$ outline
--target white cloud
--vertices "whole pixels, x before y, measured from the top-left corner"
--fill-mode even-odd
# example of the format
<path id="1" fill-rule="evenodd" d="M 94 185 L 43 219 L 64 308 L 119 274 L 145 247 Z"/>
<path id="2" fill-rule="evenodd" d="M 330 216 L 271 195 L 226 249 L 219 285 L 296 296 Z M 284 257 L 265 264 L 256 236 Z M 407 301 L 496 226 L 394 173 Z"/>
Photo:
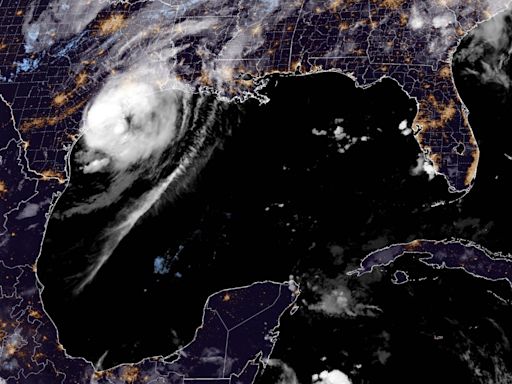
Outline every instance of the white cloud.
<path id="1" fill-rule="evenodd" d="M 339 126 L 337 126 L 333 133 L 336 140 L 341 140 L 349 136 L 348 135 L 346 132 L 345 132 L 343 127 Z"/>
<path id="2" fill-rule="evenodd" d="M 402 134 L 402 135 L 407 136 L 411 134 L 412 133 L 412 129 L 408 127 L 408 123 L 407 120 L 403 120 L 399 125 L 399 127 L 398 127 Z"/>
<path id="3" fill-rule="evenodd" d="M 350 316 L 356 316 L 356 313 L 353 312 L 350 307 L 352 299 L 349 291 L 341 288 L 337 288 L 322 294 L 321 300 L 317 303 L 309 306 L 309 309 L 322 312 L 328 315 L 339 315 L 346 314 Z"/>
<path id="4" fill-rule="evenodd" d="M 110 162 L 109 158 L 104 157 L 106 158 L 95 159 L 93 160 L 89 163 L 84 166 L 83 171 L 85 173 L 92 173 L 97 172 L 103 170 Z"/>
<path id="5" fill-rule="evenodd" d="M 352 384 L 351 380 L 349 379 L 347 375 L 339 370 L 335 369 L 331 371 L 323 371 L 319 374 L 315 374 L 312 378 L 312 382 L 316 384 Z"/>
<path id="6" fill-rule="evenodd" d="M 411 14 L 409 22 L 409 27 L 410 25 L 411 29 L 416 30 L 420 29 L 424 26 L 425 22 L 425 21 L 415 5 L 413 5 L 411 10 Z"/>
<path id="7" fill-rule="evenodd" d="M 490 20 L 481 24 L 471 32 L 469 39 L 469 45 L 458 52 L 455 58 L 463 69 L 463 73 L 478 77 L 482 83 L 494 83 L 499 84 L 508 89 L 512 83 L 507 70 L 507 66 L 512 48 L 512 41 L 510 38 L 509 28 L 507 20 L 511 13 L 511 11 L 500 13 Z"/>
<path id="8" fill-rule="evenodd" d="M 183 87 L 176 81 L 170 78 L 164 68 L 148 66 L 137 68 L 110 79 L 85 113 L 84 123 L 82 129 L 86 146 L 90 150 L 105 154 L 111 159 L 115 168 L 124 169 L 132 164 L 158 154 L 169 145 L 175 134 L 175 125 L 177 112 L 179 105 L 177 89 Z M 85 166 L 85 171 L 94 172 L 110 162 L 103 157 L 99 159 L 95 158 Z"/>
<path id="9" fill-rule="evenodd" d="M 444 28 L 448 27 L 451 23 L 455 21 L 454 19 L 454 15 L 450 13 L 446 13 L 441 15 L 436 16 L 432 19 L 432 23 L 435 29 L 436 28 Z"/>
<path id="10" fill-rule="evenodd" d="M 16 219 L 22 219 L 29 218 L 35 216 L 38 212 L 40 208 L 38 204 L 30 203 L 28 203 L 19 214 Z"/>
<path id="11" fill-rule="evenodd" d="M 436 171 L 433 165 L 430 161 L 426 160 L 424 155 L 420 153 L 418 156 L 417 161 L 417 165 L 410 169 L 410 174 L 414 176 L 422 175 L 423 174 L 427 174 L 429 179 L 430 180 L 431 180 L 435 177 L 436 173 Z"/>
<path id="12" fill-rule="evenodd" d="M 319 130 L 315 128 L 313 128 L 312 131 L 313 134 L 317 136 L 323 136 L 327 135 L 327 131 L 325 130 Z"/>

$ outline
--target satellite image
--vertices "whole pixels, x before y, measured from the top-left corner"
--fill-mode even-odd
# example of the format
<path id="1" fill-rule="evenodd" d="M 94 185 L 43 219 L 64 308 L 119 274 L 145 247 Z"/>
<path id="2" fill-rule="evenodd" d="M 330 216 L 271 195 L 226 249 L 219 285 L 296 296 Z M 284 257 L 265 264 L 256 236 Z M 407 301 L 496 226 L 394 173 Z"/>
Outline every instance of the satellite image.
<path id="1" fill-rule="evenodd" d="M 512 384 L 512 243 L 508 241 L 511 217 L 512 153 L 512 35 L 512 0 L 0 0 L 0 384 L 499 384 Z"/>

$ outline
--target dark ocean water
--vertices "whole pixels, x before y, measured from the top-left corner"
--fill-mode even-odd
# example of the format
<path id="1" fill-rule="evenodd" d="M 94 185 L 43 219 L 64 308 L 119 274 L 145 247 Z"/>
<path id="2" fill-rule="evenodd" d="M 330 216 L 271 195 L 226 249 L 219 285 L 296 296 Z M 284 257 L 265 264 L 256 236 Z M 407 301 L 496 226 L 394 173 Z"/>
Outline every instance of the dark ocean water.
<path id="1" fill-rule="evenodd" d="M 293 367 L 301 384 L 311 382 L 311 376 L 323 370 L 341 369 L 357 383 L 408 383 L 482 383 L 487 373 L 497 375 L 497 368 L 510 373 L 509 327 L 512 311 L 494 293 L 507 300 L 512 299 L 510 287 L 500 283 L 490 283 L 458 271 L 433 270 L 421 265 L 412 257 L 361 279 L 349 278 L 344 274 L 372 249 L 420 238 L 440 239 L 454 236 L 473 240 L 493 250 L 512 251 L 508 238 L 510 160 L 504 155 L 510 143 L 510 94 L 461 75 L 463 64 L 458 64 L 456 81 L 470 114 L 470 120 L 481 148 L 481 162 L 474 189 L 460 201 L 432 207 L 436 202 L 453 200 L 442 177 L 429 180 L 428 175 L 411 175 L 420 151 L 413 135 L 403 135 L 397 126 L 406 119 L 409 127 L 415 114 L 415 102 L 409 99 L 393 81 L 385 80 L 366 90 L 359 89 L 345 76 L 333 73 L 296 77 L 273 77 L 266 90 L 271 102 L 260 106 L 254 100 L 228 110 L 217 125 L 239 120 L 220 141 L 208 162 L 178 191 L 173 191 L 155 214 L 145 217 L 124 239 L 90 285 L 76 297 L 65 287 L 71 264 L 87 263 L 79 248 L 94 243 L 94 237 L 55 259 L 52 253 L 59 241 L 74 241 L 77 225 L 52 218 L 38 271 L 46 288 L 43 294 L 45 306 L 59 328 L 61 340 L 70 354 L 96 360 L 107 351 L 104 367 L 157 354 L 169 354 L 190 340 L 201 320 L 202 308 L 207 296 L 218 290 L 266 279 L 285 281 L 293 274 L 304 290 L 300 307 L 294 315 L 285 317 L 274 356 Z M 405 269 L 411 281 L 399 286 L 391 282 L 392 272 Z M 273 367 L 260 376 L 259 383 L 274 383 L 282 372 Z M 333 291 L 341 291 L 349 298 L 346 307 L 336 301 Z M 98 227 L 98 216 L 90 217 L 79 228 Z M 84 183 L 78 171 L 71 183 Z M 66 193 L 55 209 L 66 206 Z"/>
<path id="2" fill-rule="evenodd" d="M 382 312 L 355 316 L 346 312 L 329 316 L 324 313 L 312 313 L 305 303 L 294 316 L 285 318 L 278 344 L 273 356 L 293 369 L 300 384 L 310 382 L 312 374 L 337 369 L 347 373 L 354 383 L 499 383 L 512 381 L 510 341 L 512 334 L 511 287 L 505 283 L 492 283 L 455 270 L 433 270 L 410 258 L 401 258 L 391 266 L 375 272 L 365 281 L 352 281 L 340 274 L 333 278 L 332 267 L 314 261 L 304 279 L 308 288 L 302 297 L 308 302 L 316 302 L 322 294 L 336 288 L 350 293 L 352 302 L 379 307 Z M 482 82 L 478 73 L 468 73 L 467 69 L 475 69 L 475 64 L 457 59 L 454 68 L 456 83 L 463 100 L 470 111 L 470 120 L 481 150 L 481 158 L 475 185 L 469 194 L 456 203 L 425 210 L 412 210 L 409 215 L 401 215 L 394 209 L 387 210 L 389 225 L 380 228 L 384 234 L 391 227 L 394 235 L 386 235 L 386 242 L 407 234 L 427 238 L 441 238 L 458 237 L 472 240 L 494 251 L 511 252 L 509 219 L 511 211 L 510 196 L 512 161 L 505 155 L 510 155 L 511 131 L 511 94 L 507 87 L 497 82 Z M 260 377 L 257 383 L 293 382 L 294 378 L 281 362 L 268 369 Z M 407 270 L 409 282 L 399 285 L 391 283 L 393 272 Z M 394 229 L 403 219 L 409 228 L 398 234 Z M 422 190 L 410 193 L 409 200 L 421 199 Z M 512 74 L 510 63 L 506 60 L 503 69 L 506 74 Z M 464 41 L 459 50 L 467 47 L 471 41 L 471 36 Z M 394 176 L 411 182 L 402 172 Z M 430 193 L 435 190 L 429 183 L 426 189 Z M 399 152 L 399 141 L 392 147 Z M 362 246 L 369 244 L 361 237 Z"/>

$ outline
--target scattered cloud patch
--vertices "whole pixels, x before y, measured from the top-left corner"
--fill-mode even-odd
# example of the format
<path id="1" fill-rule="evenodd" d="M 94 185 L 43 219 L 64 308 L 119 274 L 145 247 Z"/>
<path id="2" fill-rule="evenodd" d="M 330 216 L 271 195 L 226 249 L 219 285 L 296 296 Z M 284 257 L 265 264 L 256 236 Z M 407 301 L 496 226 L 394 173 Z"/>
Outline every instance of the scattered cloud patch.
<path id="1" fill-rule="evenodd" d="M 407 120 L 403 120 L 399 125 L 399 127 L 398 127 L 402 134 L 402 135 L 407 136 L 411 134 L 412 133 L 412 129 L 408 127 L 408 123 Z"/>
<path id="2" fill-rule="evenodd" d="M 327 135 L 327 131 L 325 130 L 319 130 L 315 128 L 313 128 L 312 131 L 313 134 L 317 136 L 323 136 Z"/>
<path id="3" fill-rule="evenodd" d="M 154 273 L 157 274 L 167 274 L 170 270 L 168 266 L 167 265 L 165 258 L 161 256 L 159 256 L 154 259 Z"/>
<path id="4" fill-rule="evenodd" d="M 321 300 L 317 303 L 310 305 L 309 308 L 313 310 L 322 312 L 328 315 L 339 315 L 346 314 L 350 316 L 356 316 L 356 313 L 351 310 L 350 305 L 351 297 L 350 292 L 346 291 L 343 289 L 333 289 L 332 291 L 326 292 L 322 294 Z"/>
<path id="5" fill-rule="evenodd" d="M 16 73 L 25 72 L 29 72 L 34 70 L 38 68 L 40 61 L 40 59 L 36 59 L 24 58 L 21 62 L 17 62 L 15 63 L 16 67 Z"/>
<path id="6" fill-rule="evenodd" d="M 314 285 L 310 289 L 320 297 L 318 301 L 308 305 L 308 309 L 318 312 L 330 317 L 346 317 L 353 318 L 359 316 L 373 317 L 378 315 L 382 310 L 378 307 L 369 303 L 360 292 L 352 292 L 347 286 L 346 277 L 342 276 L 335 279 L 326 279 L 320 283 Z"/>
<path id="7" fill-rule="evenodd" d="M 337 143 L 338 147 L 338 153 L 344 153 L 350 149 L 353 145 L 360 141 L 363 142 L 369 141 L 370 137 L 365 135 L 358 137 L 352 136 L 347 133 L 343 127 L 338 125 L 333 132 L 333 136 Z"/>

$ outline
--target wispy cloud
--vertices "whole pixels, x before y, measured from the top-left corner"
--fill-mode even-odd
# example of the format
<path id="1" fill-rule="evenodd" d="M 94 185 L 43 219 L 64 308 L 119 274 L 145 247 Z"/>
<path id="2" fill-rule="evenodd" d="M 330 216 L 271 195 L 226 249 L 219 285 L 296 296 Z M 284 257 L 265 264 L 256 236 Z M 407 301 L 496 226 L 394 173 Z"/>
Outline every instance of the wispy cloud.
<path id="1" fill-rule="evenodd" d="M 115 221 L 114 226 L 107 228 L 103 231 L 103 241 L 100 249 L 95 256 L 91 265 L 82 273 L 78 276 L 80 281 L 74 290 L 78 294 L 84 287 L 92 281 L 101 268 L 107 261 L 120 243 L 131 230 L 142 216 L 151 209 L 151 208 L 161 197 L 174 180 L 183 174 L 190 161 L 185 158 L 181 165 L 166 178 L 155 187 L 138 199 L 135 204 L 125 207 Z"/>
<path id="2" fill-rule="evenodd" d="M 95 19 L 99 12 L 112 3 L 107 0 L 78 1 L 70 0 L 59 0 L 51 2 L 45 10 L 36 18 L 34 18 L 34 12 L 37 2 L 32 4 L 24 20 L 23 31 L 25 35 L 25 46 L 28 53 L 37 52 L 46 49 L 52 45 L 57 41 L 74 35 L 83 31 L 88 24 Z M 66 28 L 61 28 L 64 23 Z"/>

